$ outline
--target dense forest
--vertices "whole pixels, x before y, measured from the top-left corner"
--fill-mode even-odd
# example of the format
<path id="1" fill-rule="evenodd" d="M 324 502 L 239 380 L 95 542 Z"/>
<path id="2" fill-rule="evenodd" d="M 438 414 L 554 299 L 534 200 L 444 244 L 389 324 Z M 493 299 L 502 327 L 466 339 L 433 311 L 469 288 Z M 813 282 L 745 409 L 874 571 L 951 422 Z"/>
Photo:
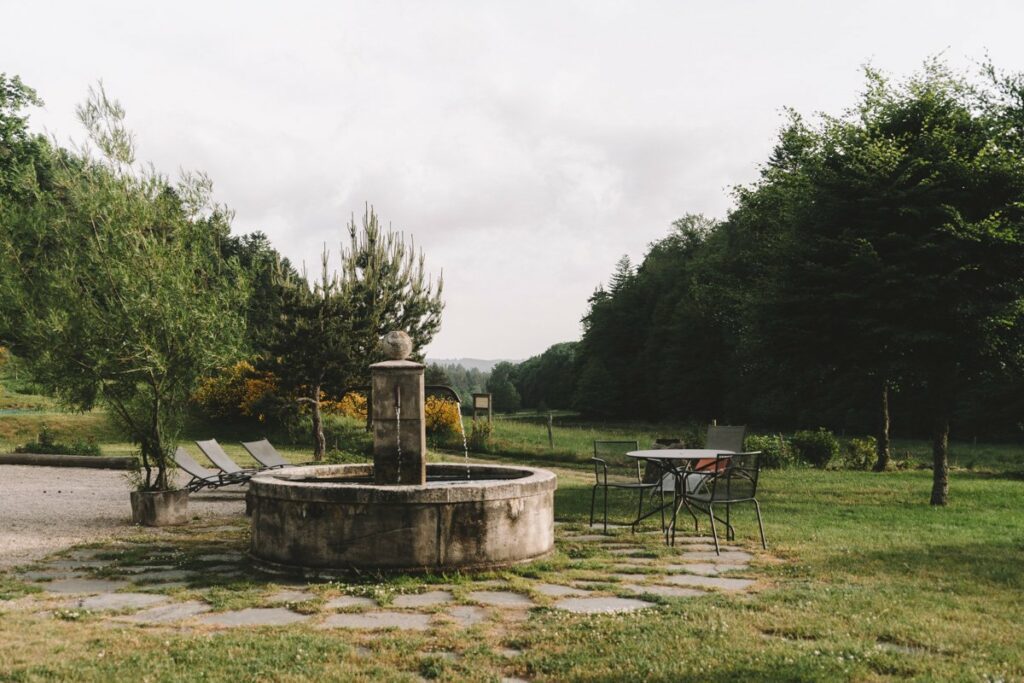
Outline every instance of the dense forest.
<path id="1" fill-rule="evenodd" d="M 508 371 L 523 408 L 573 408 L 597 417 L 718 420 L 783 428 L 819 426 L 870 433 L 884 431 L 890 414 L 899 433 L 945 437 L 950 427 L 962 437 L 1016 438 L 1024 427 L 1024 382 L 1021 375 L 1024 287 L 1024 81 L 987 66 L 975 84 L 933 62 L 906 82 L 896 83 L 868 69 L 864 94 L 850 111 L 811 124 L 792 111 L 755 183 L 735 189 L 735 206 L 723 221 L 690 214 L 676 221 L 667 236 L 650 245 L 639 264 L 622 257 L 607 282 L 592 294 L 578 344 L 560 344 Z"/>

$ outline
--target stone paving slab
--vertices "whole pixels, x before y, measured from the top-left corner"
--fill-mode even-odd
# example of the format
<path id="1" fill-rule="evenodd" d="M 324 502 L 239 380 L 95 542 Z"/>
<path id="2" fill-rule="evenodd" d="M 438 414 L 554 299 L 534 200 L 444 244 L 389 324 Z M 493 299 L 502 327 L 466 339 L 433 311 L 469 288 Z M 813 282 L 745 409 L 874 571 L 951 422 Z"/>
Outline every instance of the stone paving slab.
<path id="1" fill-rule="evenodd" d="M 722 590 L 730 591 L 745 590 L 755 583 L 753 580 L 745 579 L 701 576 L 697 575 L 679 574 L 675 574 L 665 578 L 663 582 L 677 585 L 706 588 L 716 588 Z"/>
<path id="2" fill-rule="evenodd" d="M 588 595 L 587 591 L 577 588 L 557 584 L 543 583 L 533 584 L 532 589 L 536 592 L 546 596 L 553 597 L 579 596 Z"/>
<path id="3" fill-rule="evenodd" d="M 698 552 L 686 553 L 675 559 L 685 562 L 689 561 L 702 562 L 730 563 L 734 564 L 741 563 L 748 563 L 753 557 L 750 553 L 743 551 L 722 551 L 720 555 L 710 550 L 710 552 Z"/>
<path id="4" fill-rule="evenodd" d="M 120 621 L 142 624 L 161 624 L 178 622 L 208 612 L 212 609 L 208 604 L 198 601 L 187 601 L 154 607 L 129 615 L 116 618 Z"/>
<path id="5" fill-rule="evenodd" d="M 330 599 L 324 606 L 328 609 L 345 609 L 359 607 L 375 608 L 379 605 L 373 599 L 365 597 L 344 595 Z"/>
<path id="6" fill-rule="evenodd" d="M 668 597 L 696 597 L 708 594 L 707 592 L 696 588 L 658 585 L 652 585 L 622 584 L 621 589 L 637 594 L 650 594 Z"/>
<path id="7" fill-rule="evenodd" d="M 66 559 L 47 562 L 48 567 L 58 569 L 65 569 L 74 571 L 78 571 L 107 568 L 111 566 L 111 562 L 100 560 L 87 560 Z"/>
<path id="8" fill-rule="evenodd" d="M 612 597 L 594 597 L 590 598 L 567 598 L 557 602 L 552 607 L 573 613 L 585 614 L 604 613 L 627 612 L 653 607 L 654 603 L 636 599 Z"/>
<path id="9" fill-rule="evenodd" d="M 195 557 L 195 561 L 206 562 L 237 562 L 244 559 L 244 555 L 239 552 L 226 552 L 222 553 L 217 553 L 200 555 Z"/>
<path id="10" fill-rule="evenodd" d="M 197 619 L 202 623 L 213 626 L 229 627 L 248 626 L 282 626 L 302 622 L 310 619 L 309 615 L 303 615 L 285 608 L 248 608 L 246 609 L 206 614 Z"/>
<path id="11" fill-rule="evenodd" d="M 66 579 L 73 579 L 82 575 L 78 572 L 63 570 L 48 570 L 38 571 L 32 570 L 16 575 L 19 580 L 26 581 L 48 581 Z"/>
<path id="12" fill-rule="evenodd" d="M 113 611 L 127 609 L 136 609 L 153 606 L 167 602 L 168 598 L 158 595 L 143 593 L 103 593 L 78 600 L 77 607 L 94 611 Z"/>
<path id="13" fill-rule="evenodd" d="M 522 594 L 509 591 L 473 591 L 467 594 L 467 599 L 486 605 L 510 608 L 521 608 L 534 606 L 533 601 L 528 597 Z"/>
<path id="14" fill-rule="evenodd" d="M 583 535 L 576 535 L 578 536 L 565 535 L 562 540 L 588 542 L 613 542 L 617 537 L 612 535 L 592 534 L 587 534 Z"/>
<path id="15" fill-rule="evenodd" d="M 175 590 L 189 587 L 190 583 L 182 581 L 175 581 L 172 582 L 140 584 L 133 587 L 136 592 L 149 592 Z"/>
<path id="16" fill-rule="evenodd" d="M 486 609 L 478 606 L 459 605 L 451 608 L 445 613 L 462 626 L 467 628 L 474 625 L 481 623 L 487 620 L 490 614 Z"/>
<path id="17" fill-rule="evenodd" d="M 57 580 L 44 584 L 36 584 L 41 588 L 49 593 L 70 594 L 108 593 L 130 586 L 128 582 L 122 581 L 99 579 L 82 579 L 71 578 Z"/>
<path id="18" fill-rule="evenodd" d="M 453 596 L 451 592 L 444 590 L 435 590 L 422 593 L 396 596 L 392 602 L 392 606 L 398 608 L 405 608 L 426 607 L 447 604 L 453 601 Z"/>
<path id="19" fill-rule="evenodd" d="M 431 615 L 426 614 L 410 612 L 379 611 L 375 612 L 351 613 L 341 613 L 328 616 L 318 627 L 323 628 L 345 628 L 370 630 L 393 629 L 424 631 L 430 628 Z"/>
<path id="20" fill-rule="evenodd" d="M 659 574 L 633 573 L 615 573 L 609 574 L 609 578 L 618 580 L 619 581 L 643 581 L 650 579 L 657 578 Z"/>
<path id="21" fill-rule="evenodd" d="M 133 582 L 140 583 L 155 583 L 169 581 L 178 581 L 191 578 L 196 576 L 196 572 L 190 570 L 176 569 L 167 570 L 152 572 L 145 572 L 136 574 L 131 577 Z"/>
<path id="22" fill-rule="evenodd" d="M 282 590 L 269 596 L 265 601 L 271 604 L 280 603 L 296 603 L 308 601 L 317 598 L 316 594 L 308 591 L 296 590 Z"/>
<path id="23" fill-rule="evenodd" d="M 176 568 L 172 565 L 129 565 L 127 566 L 117 566 L 113 568 L 123 573 L 135 574 L 154 573 L 172 570 Z"/>
<path id="24" fill-rule="evenodd" d="M 744 564 L 735 564 L 701 563 L 695 562 L 695 563 L 663 565 L 662 569 L 667 572 L 672 573 L 687 573 L 708 576 L 716 576 L 722 573 L 727 572 L 748 569 L 750 565 Z"/>

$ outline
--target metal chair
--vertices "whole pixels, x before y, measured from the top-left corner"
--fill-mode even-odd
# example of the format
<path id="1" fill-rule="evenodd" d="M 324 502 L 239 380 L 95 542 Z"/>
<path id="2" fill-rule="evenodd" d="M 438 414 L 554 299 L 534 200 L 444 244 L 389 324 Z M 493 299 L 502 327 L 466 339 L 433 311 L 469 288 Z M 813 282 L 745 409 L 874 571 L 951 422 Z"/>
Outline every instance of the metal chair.
<path id="1" fill-rule="evenodd" d="M 739 503 L 752 502 L 755 508 L 762 546 L 767 548 L 760 508 L 756 497 L 761 461 L 761 451 L 740 453 L 722 454 L 717 456 L 713 465 L 705 468 L 700 474 L 703 478 L 702 484 L 694 492 L 684 492 L 685 501 L 708 515 L 715 544 L 716 554 L 720 554 L 720 547 L 716 524 L 716 520 L 726 525 L 727 540 L 735 540 L 735 532 L 730 519 L 731 506 Z M 725 519 L 715 516 L 715 506 L 725 506 Z"/>
<path id="2" fill-rule="evenodd" d="M 594 456 L 590 459 L 594 466 L 595 483 L 592 489 L 592 496 L 590 512 L 590 526 L 593 526 L 597 491 L 603 488 L 603 530 L 607 534 L 608 522 L 608 489 L 616 489 L 639 493 L 637 517 L 629 523 L 635 531 L 636 524 L 642 519 L 644 495 L 647 491 L 653 492 L 659 489 L 659 480 L 645 481 L 640 460 L 625 456 L 627 452 L 639 449 L 638 441 L 594 441 Z"/>

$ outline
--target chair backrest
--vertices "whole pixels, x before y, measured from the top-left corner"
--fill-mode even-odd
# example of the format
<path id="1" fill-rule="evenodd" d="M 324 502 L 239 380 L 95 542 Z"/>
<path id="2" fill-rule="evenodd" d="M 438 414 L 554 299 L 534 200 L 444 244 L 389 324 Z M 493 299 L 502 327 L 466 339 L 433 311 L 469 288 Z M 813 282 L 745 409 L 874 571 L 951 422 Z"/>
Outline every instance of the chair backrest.
<path id="1" fill-rule="evenodd" d="M 183 447 L 179 446 L 174 453 L 174 459 L 176 463 L 183 471 L 196 478 L 205 479 L 216 476 L 216 472 L 200 465 Z"/>
<path id="2" fill-rule="evenodd" d="M 623 440 L 615 441 L 607 440 L 594 440 L 594 457 L 603 460 L 607 465 L 609 477 L 620 478 L 624 477 L 640 482 L 640 460 L 628 457 L 626 452 L 639 450 L 639 442 L 635 440 L 631 441 Z"/>
<path id="3" fill-rule="evenodd" d="M 266 467 L 279 467 L 286 466 L 291 464 L 283 458 L 267 439 L 253 442 L 242 442 L 242 445 L 245 449 L 257 462 Z"/>
<path id="4" fill-rule="evenodd" d="M 746 428 L 746 426 L 728 426 L 710 425 L 707 430 L 707 435 L 705 441 L 705 448 L 710 449 L 716 449 L 725 451 L 740 452 L 743 450 L 743 444 Z"/>
<path id="5" fill-rule="evenodd" d="M 718 474 L 709 477 L 708 487 L 713 501 L 729 501 L 748 500 L 756 497 L 761 461 L 761 451 L 718 455 L 717 462 L 713 471 Z"/>
<path id="6" fill-rule="evenodd" d="M 202 441 L 198 440 L 195 442 L 206 457 L 218 468 L 227 474 L 232 474 L 244 472 L 227 454 L 215 439 Z"/>

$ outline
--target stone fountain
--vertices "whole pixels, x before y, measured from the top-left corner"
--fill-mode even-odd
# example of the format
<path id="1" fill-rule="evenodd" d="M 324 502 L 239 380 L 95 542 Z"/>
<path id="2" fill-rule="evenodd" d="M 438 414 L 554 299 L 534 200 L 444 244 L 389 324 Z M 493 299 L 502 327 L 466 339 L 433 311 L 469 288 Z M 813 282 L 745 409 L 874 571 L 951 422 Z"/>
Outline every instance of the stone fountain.
<path id="1" fill-rule="evenodd" d="M 424 365 L 408 360 L 413 345 L 406 334 L 392 331 L 381 342 L 389 359 L 372 365 L 373 464 L 319 465 L 285 468 L 261 473 L 250 480 L 252 519 L 251 555 L 262 569 L 323 577 L 362 570 L 419 572 L 493 568 L 529 561 L 548 554 L 553 546 L 553 496 L 557 480 L 551 471 L 526 467 L 453 463 L 428 464 L 424 420 Z"/>

